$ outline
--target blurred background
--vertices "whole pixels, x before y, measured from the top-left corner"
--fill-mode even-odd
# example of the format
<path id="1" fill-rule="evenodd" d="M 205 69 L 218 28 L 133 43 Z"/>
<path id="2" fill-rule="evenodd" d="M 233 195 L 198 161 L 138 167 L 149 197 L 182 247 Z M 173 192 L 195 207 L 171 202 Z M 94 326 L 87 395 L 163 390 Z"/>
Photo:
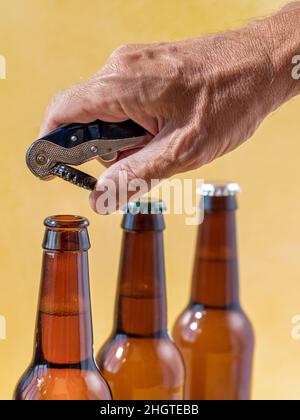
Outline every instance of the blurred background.
<path id="1" fill-rule="evenodd" d="M 0 80 L 1 181 L 0 186 L 0 322 L 6 321 L 6 339 L 0 335 L 0 399 L 10 399 L 15 385 L 31 358 L 42 254 L 43 220 L 48 215 L 60 213 L 80 214 L 89 218 L 91 222 L 90 234 L 92 245 L 90 265 L 96 350 L 111 330 L 121 237 L 120 215 L 101 217 L 93 214 L 88 205 L 88 193 L 59 180 L 44 183 L 34 178 L 24 165 L 24 158 L 27 147 L 36 138 L 49 99 L 58 90 L 88 77 L 103 65 L 112 51 L 121 44 L 180 39 L 242 26 L 253 18 L 270 14 L 288 2 L 277 0 L 109 0 L 0 0 L 0 54 L 7 59 L 7 80 Z M 300 98 L 293 100 L 267 119 L 252 140 L 233 153 L 208 166 L 188 175 L 194 178 L 235 180 L 241 184 L 243 191 L 239 198 L 240 208 L 238 215 L 242 302 L 254 325 L 256 332 L 256 352 L 253 391 L 254 399 L 299 399 L 300 359 L 300 341 L 291 339 L 292 318 L 300 312 L 300 286 L 299 159 L 300 147 L 298 132 Z M 197 227 L 184 225 L 184 216 L 168 215 L 165 237 L 170 328 L 188 299 Z M 94 162 L 84 168 L 98 176 L 104 168 Z"/>

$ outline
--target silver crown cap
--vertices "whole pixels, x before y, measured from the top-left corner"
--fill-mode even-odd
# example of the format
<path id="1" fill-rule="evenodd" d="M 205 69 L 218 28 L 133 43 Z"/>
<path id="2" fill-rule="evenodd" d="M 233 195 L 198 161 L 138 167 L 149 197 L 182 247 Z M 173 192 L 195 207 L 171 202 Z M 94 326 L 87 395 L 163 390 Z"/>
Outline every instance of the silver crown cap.
<path id="1" fill-rule="evenodd" d="M 135 214 L 139 213 L 144 214 L 160 214 L 165 213 L 167 209 L 166 205 L 163 201 L 159 200 L 143 198 L 141 200 L 134 202 L 130 202 L 122 209 L 123 213 L 130 213 Z"/>
<path id="2" fill-rule="evenodd" d="M 219 182 L 213 182 L 209 183 L 205 183 L 200 186 L 198 190 L 198 194 L 202 196 L 217 197 L 221 197 L 234 196 L 240 193 L 241 189 L 239 185 L 239 184 L 232 182 L 225 183 Z"/>

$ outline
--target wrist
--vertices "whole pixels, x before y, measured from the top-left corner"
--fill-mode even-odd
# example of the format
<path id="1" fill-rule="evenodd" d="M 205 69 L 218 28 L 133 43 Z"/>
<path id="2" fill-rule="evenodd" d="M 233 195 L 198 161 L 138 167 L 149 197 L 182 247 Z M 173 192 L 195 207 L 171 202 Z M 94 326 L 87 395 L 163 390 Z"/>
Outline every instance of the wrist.
<path id="1" fill-rule="evenodd" d="M 293 58 L 300 53 L 300 2 L 294 2 L 287 6 L 275 15 L 256 23 L 257 28 L 260 36 L 264 53 L 269 60 L 273 70 L 272 80 L 270 88 L 272 97 L 274 102 L 274 108 L 276 108 L 291 98 L 300 93 L 300 80 L 293 79 Z"/>

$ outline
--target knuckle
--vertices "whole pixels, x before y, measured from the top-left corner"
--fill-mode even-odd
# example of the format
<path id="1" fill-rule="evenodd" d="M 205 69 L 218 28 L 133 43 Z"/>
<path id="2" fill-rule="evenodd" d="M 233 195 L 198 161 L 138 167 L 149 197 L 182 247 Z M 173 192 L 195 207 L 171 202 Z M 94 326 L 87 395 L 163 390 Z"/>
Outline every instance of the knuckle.
<path id="1" fill-rule="evenodd" d="M 64 91 L 64 96 L 63 98 L 64 102 L 70 102 L 73 100 L 77 100 L 87 96 L 87 95 L 89 88 L 89 82 L 84 82 L 86 83 L 82 83 L 71 86 L 70 88 Z"/>
<path id="2" fill-rule="evenodd" d="M 199 134 L 199 129 L 190 128 L 182 132 L 177 130 L 162 151 L 160 160 L 163 162 L 165 168 L 165 172 L 172 175 L 183 170 L 190 167 L 191 165 L 197 167 L 197 163 L 200 157 L 201 153 L 201 143 L 202 145 L 201 137 Z"/>
<path id="3" fill-rule="evenodd" d="M 134 44 L 126 44 L 119 47 L 114 51 L 110 57 L 108 62 L 111 67 L 115 69 L 120 70 L 128 69 L 128 66 L 132 67 L 134 65 L 141 59 L 145 57 L 144 48 L 142 45 Z"/>
<path id="4" fill-rule="evenodd" d="M 165 152 L 163 155 L 168 165 L 177 164 L 188 159 L 191 154 L 191 144 L 190 146 L 191 141 L 190 136 L 187 134 L 178 133 L 177 135 L 172 138 L 168 144 Z"/>
<path id="5" fill-rule="evenodd" d="M 133 163 L 129 161 L 125 161 L 120 163 L 119 170 L 121 172 L 125 172 L 127 176 L 128 182 L 138 178 L 138 176 L 134 163 Z"/>
<path id="6" fill-rule="evenodd" d="M 132 50 L 133 46 L 133 44 L 123 44 L 114 50 L 110 57 L 111 59 L 115 59 L 118 58 L 129 51 Z"/>

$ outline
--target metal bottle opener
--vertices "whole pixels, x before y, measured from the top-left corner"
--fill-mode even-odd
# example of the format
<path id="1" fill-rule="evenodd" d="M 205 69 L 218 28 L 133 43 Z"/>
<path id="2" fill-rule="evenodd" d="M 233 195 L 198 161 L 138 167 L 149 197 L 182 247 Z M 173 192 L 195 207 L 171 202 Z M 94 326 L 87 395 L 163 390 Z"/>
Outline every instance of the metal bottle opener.
<path id="1" fill-rule="evenodd" d="M 152 135 L 143 128 L 131 120 L 119 123 L 109 123 L 98 120 L 92 123 L 82 124 L 76 123 L 64 125 L 38 140 L 31 145 L 26 156 L 26 162 L 28 167 L 34 175 L 42 180 L 47 180 L 57 176 L 80 187 L 90 190 L 94 189 L 97 179 L 68 165 L 78 166 L 93 159 L 97 159 L 107 163 L 116 161 L 118 157 L 118 153 L 124 151 L 143 147 L 152 139 Z"/>

